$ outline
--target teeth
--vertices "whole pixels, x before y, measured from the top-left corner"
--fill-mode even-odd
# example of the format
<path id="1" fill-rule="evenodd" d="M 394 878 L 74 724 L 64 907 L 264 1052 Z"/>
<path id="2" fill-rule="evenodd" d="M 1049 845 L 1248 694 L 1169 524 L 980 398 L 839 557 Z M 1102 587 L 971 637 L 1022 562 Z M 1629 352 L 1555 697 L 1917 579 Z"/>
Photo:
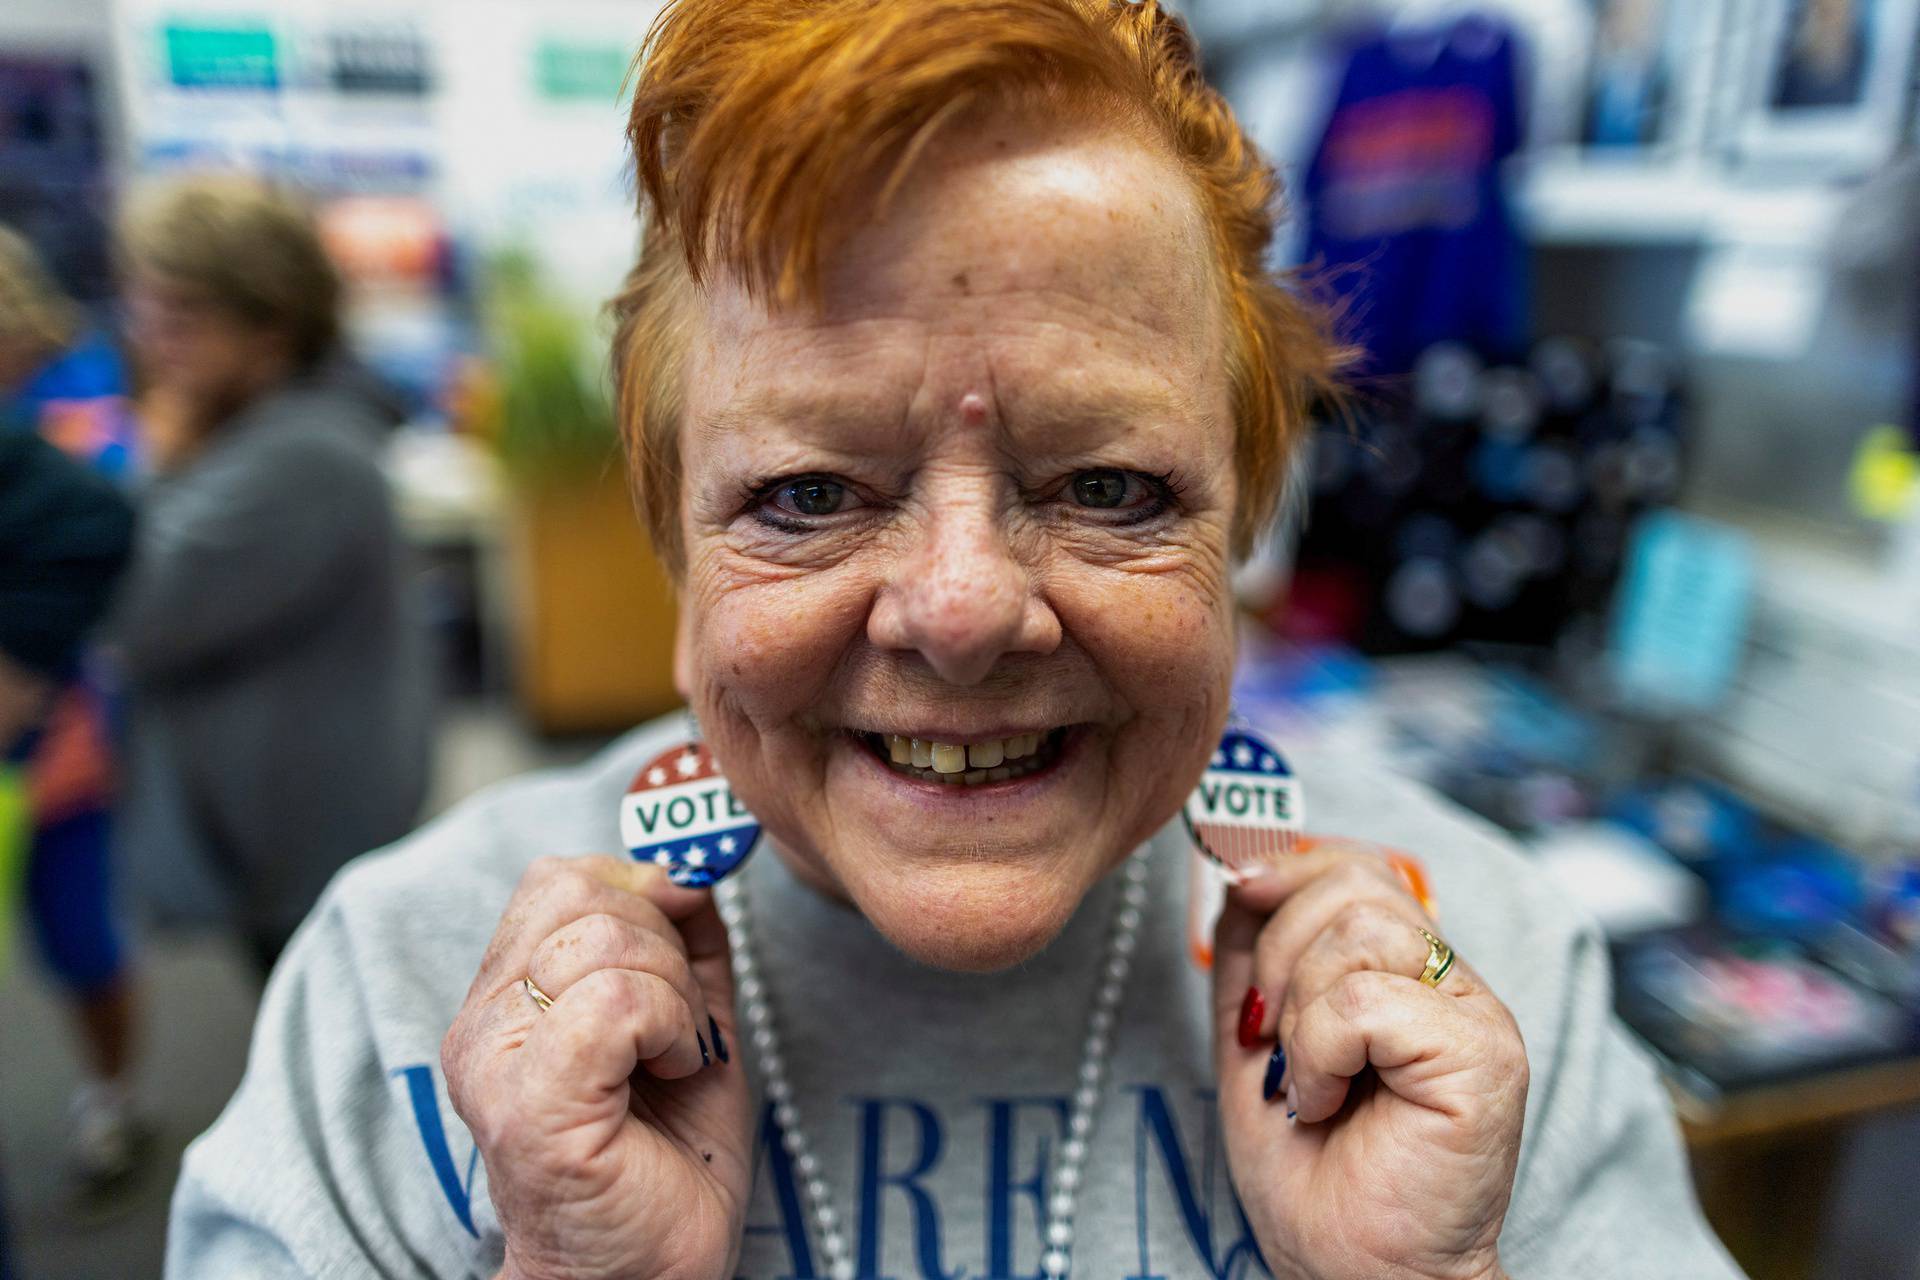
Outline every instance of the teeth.
<path id="1" fill-rule="evenodd" d="M 972 786 L 1027 775 L 1043 763 L 1035 756 L 1045 734 L 1029 733 L 991 741 L 964 745 L 942 743 L 893 734 L 877 735 L 876 743 L 893 764 L 903 769 L 926 771 L 921 776 L 943 783 Z"/>

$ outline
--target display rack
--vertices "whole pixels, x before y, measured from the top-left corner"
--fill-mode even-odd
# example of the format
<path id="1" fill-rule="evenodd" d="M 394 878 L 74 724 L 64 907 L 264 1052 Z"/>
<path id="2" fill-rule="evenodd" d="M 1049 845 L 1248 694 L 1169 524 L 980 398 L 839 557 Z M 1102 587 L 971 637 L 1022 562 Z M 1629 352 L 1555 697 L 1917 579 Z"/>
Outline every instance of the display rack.
<path id="1" fill-rule="evenodd" d="M 1846 190 L 1835 183 L 1755 184 L 1708 163 L 1609 163 L 1567 154 L 1531 158 L 1515 169 L 1512 192 L 1530 237 L 1538 245 L 1575 244 L 1629 246 L 1738 241 L 1818 245 L 1829 235 L 1843 203 Z"/>

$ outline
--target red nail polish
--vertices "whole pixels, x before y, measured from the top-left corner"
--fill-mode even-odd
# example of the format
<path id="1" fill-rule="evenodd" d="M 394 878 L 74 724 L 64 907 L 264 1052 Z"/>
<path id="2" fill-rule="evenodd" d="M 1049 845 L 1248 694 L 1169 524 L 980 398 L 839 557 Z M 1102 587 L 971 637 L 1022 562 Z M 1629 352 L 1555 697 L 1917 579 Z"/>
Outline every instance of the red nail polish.
<path id="1" fill-rule="evenodd" d="M 1258 987 L 1250 987 L 1243 998 L 1237 1032 L 1239 1044 L 1249 1050 L 1259 1047 L 1261 1038 L 1260 1034 L 1265 1010 L 1265 1002 Z"/>

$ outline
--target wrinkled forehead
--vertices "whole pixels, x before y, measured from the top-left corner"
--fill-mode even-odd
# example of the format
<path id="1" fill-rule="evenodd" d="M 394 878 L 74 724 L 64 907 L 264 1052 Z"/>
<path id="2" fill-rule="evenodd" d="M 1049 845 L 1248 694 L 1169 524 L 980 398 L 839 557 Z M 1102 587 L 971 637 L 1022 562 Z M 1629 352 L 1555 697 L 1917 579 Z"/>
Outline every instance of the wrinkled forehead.
<path id="1" fill-rule="evenodd" d="M 768 306 L 722 272 L 704 293 L 699 339 L 689 368 L 688 407 L 695 421 L 744 393 L 767 394 L 767 384 L 858 378 L 872 342 L 918 334 L 933 351 L 975 347 L 1003 374 L 1012 369 L 1053 384 L 1079 379 L 1090 395 L 1129 381 L 1176 399 L 1208 400 L 1223 386 L 1221 293 L 1210 237 L 1194 186 L 1172 156 L 1124 131 L 1047 127 L 1004 118 L 949 132 L 916 163 L 888 200 L 883 179 L 849 196 L 849 206 L 869 211 L 824 256 L 821 296 L 784 306 Z"/>

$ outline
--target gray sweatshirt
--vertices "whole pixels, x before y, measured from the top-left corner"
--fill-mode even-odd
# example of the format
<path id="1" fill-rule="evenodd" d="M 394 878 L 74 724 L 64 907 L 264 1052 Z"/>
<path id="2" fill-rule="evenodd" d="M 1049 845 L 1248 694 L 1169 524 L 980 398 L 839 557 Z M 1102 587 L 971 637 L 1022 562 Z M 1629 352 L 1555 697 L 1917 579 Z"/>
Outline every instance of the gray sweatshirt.
<path id="1" fill-rule="evenodd" d="M 160 478 L 143 493 L 137 544 L 113 625 L 127 679 L 129 735 L 120 837 L 137 894 L 162 917 L 220 917 L 264 941 L 283 941 L 304 918 L 331 877 L 353 856 L 403 835 L 417 821 L 426 788 L 430 717 L 424 631 L 411 599 L 408 559 L 379 457 L 393 419 L 349 364 L 336 363 L 284 385 L 246 407 L 180 470 Z"/>
<path id="2" fill-rule="evenodd" d="M 538 855 L 618 851 L 616 804 L 636 769 L 682 730 L 670 719 L 640 729 L 582 768 L 522 778 L 484 792 L 393 848 L 359 860 L 335 880 L 268 985 L 244 1081 L 218 1123 L 191 1147 L 174 1201 L 167 1274 L 180 1280 L 232 1277 L 491 1276 L 503 1258 L 503 1240 L 472 1140 L 449 1106 L 438 1049 L 520 873 Z M 753 934 L 801 1113 L 865 1277 L 1009 1280 L 1038 1273 L 1046 1167 L 1059 1151 L 1115 885 L 1099 886 L 1056 941 L 1026 965 L 985 977 L 933 971 L 903 958 L 857 915 L 806 890 L 763 848 L 744 867 Z M 1365 837 L 1417 851 L 1429 867 L 1446 933 L 1515 1012 L 1533 1068 L 1524 1145 L 1501 1255 L 1516 1280 L 1583 1277 L 1721 1279 L 1739 1275 L 1699 1217 L 1669 1106 L 1651 1066 L 1610 1016 L 1606 949 L 1600 935 L 1500 836 L 1424 791 L 1335 760 L 1294 762 L 1313 830 Z M 1147 846 L 1152 887 L 1077 1211 L 1074 1275 L 1094 1280 L 1262 1275 L 1256 1249 L 1231 1187 L 1213 1097 L 1208 980 L 1188 956 L 1185 921 L 1188 847 L 1176 823 Z M 822 1264 L 792 1169 L 761 1110 L 754 1188 L 738 1275 L 755 1280 L 817 1277 Z"/>

